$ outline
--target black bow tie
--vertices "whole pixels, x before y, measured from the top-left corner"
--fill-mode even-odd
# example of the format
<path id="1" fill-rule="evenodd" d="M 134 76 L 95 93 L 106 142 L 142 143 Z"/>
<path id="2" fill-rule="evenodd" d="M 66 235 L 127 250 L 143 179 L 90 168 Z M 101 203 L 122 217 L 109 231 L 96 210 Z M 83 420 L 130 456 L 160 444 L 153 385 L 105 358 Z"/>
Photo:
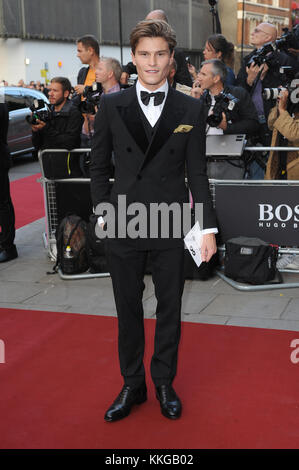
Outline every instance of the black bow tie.
<path id="1" fill-rule="evenodd" d="M 141 91 L 141 99 L 144 105 L 148 106 L 151 97 L 154 97 L 154 106 L 158 106 L 158 105 L 162 104 L 163 101 L 165 96 L 165 92 L 155 92 L 149 93 L 145 91 Z"/>

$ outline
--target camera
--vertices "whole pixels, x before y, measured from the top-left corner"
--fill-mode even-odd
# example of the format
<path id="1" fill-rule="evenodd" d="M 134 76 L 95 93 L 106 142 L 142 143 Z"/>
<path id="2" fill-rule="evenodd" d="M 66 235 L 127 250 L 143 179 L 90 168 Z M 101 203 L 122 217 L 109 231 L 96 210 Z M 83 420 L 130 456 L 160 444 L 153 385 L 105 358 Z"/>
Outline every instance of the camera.
<path id="1" fill-rule="evenodd" d="M 32 115 L 26 116 L 26 121 L 31 125 L 36 125 L 38 120 L 45 122 L 47 122 L 53 117 L 52 112 L 46 103 L 41 99 L 34 99 L 33 104 L 29 107 L 32 113 Z M 48 109 L 41 109 L 43 108 L 47 107 L 46 108 Z"/>
<path id="2" fill-rule="evenodd" d="M 291 95 L 297 87 L 293 85 L 294 74 L 292 66 L 284 66 L 280 68 L 279 72 L 281 75 L 281 86 L 276 88 L 265 88 L 262 95 L 264 100 L 277 100 L 280 94 L 283 90 L 287 90 L 289 93 L 288 99 L 287 108 L 290 113 L 294 112 L 296 108 L 296 103 L 292 103 L 291 99 Z"/>
<path id="3" fill-rule="evenodd" d="M 96 112 L 95 106 L 98 106 L 102 92 L 102 86 L 100 83 L 94 82 L 91 86 L 87 86 L 85 87 L 83 93 L 83 97 L 87 99 L 83 101 L 82 101 L 80 105 L 80 109 L 81 113 L 88 114 L 95 114 Z"/>
<path id="4" fill-rule="evenodd" d="M 273 42 L 266 43 L 259 49 L 256 52 L 250 59 L 247 64 L 249 67 L 252 62 L 259 66 L 265 63 L 271 68 L 275 67 L 279 67 L 279 63 L 276 55 L 276 51 L 280 50 L 284 51 L 288 51 L 288 48 L 299 49 L 299 25 L 295 25 L 291 31 L 287 28 L 283 28 L 284 34 L 279 38 Z"/>
<path id="5" fill-rule="evenodd" d="M 256 65 L 260 66 L 265 63 L 267 64 L 269 68 L 279 67 L 279 62 L 277 57 L 275 53 L 276 53 L 277 49 L 276 44 L 270 42 L 265 44 L 259 49 L 256 52 L 250 59 L 247 64 L 249 66 L 253 63 Z"/>
<path id="6" fill-rule="evenodd" d="M 230 112 L 234 109 L 235 105 L 239 102 L 239 99 L 228 93 L 223 92 L 216 96 L 215 97 L 215 104 L 213 108 L 213 113 L 207 119 L 207 124 L 211 127 L 217 127 L 221 122 L 223 118 L 222 114 L 224 111 L 229 121 Z"/>
<path id="7" fill-rule="evenodd" d="M 284 34 L 279 38 L 275 41 L 276 46 L 278 49 L 287 51 L 289 48 L 298 49 L 299 49 L 299 25 L 297 25 L 293 27 L 291 31 L 287 28 L 283 28 L 283 30 Z"/>

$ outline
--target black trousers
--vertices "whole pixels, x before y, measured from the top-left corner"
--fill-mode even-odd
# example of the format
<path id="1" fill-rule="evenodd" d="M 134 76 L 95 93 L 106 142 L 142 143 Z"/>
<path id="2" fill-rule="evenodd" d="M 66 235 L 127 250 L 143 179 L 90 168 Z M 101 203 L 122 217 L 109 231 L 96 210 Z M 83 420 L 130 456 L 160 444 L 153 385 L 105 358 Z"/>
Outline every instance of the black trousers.
<path id="1" fill-rule="evenodd" d="M 176 374 L 178 350 L 181 327 L 181 301 L 184 285 L 184 247 L 161 250 L 138 251 L 124 241 L 107 240 L 106 247 L 108 266 L 112 279 L 114 293 L 118 317 L 118 341 L 120 368 L 126 385 L 137 386 L 143 383 L 145 379 L 145 371 L 143 361 L 145 343 L 144 332 L 144 316 L 142 300 L 144 288 L 144 277 L 148 255 L 150 260 L 153 281 L 157 300 L 155 337 L 154 342 L 154 352 L 151 362 L 151 374 L 153 382 L 157 386 L 164 384 L 171 384 Z"/>
<path id="2" fill-rule="evenodd" d="M 0 249 L 8 249 L 13 245 L 15 236 L 15 217 L 14 208 L 11 200 L 10 191 L 10 186 L 8 174 L 8 169 L 4 168 L 0 168 L 0 225 L 1 229 L 0 236 Z"/>

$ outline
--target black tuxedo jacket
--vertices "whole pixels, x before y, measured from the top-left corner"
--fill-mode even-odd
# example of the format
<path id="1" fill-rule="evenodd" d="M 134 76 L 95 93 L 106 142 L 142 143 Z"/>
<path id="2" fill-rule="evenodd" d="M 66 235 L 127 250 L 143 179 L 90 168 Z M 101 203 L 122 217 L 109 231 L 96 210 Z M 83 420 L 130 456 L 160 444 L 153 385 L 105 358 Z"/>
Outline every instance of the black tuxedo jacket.
<path id="1" fill-rule="evenodd" d="M 147 206 L 151 203 L 188 203 L 189 199 L 188 188 L 185 183 L 186 174 L 194 202 L 204 204 L 203 228 L 216 227 L 216 219 L 212 204 L 208 180 L 206 173 L 205 140 L 205 126 L 202 106 L 199 101 L 183 94 L 170 87 L 161 116 L 155 128 L 154 134 L 149 143 L 141 115 L 135 86 L 120 92 L 102 96 L 100 107 L 95 119 L 95 132 L 92 145 L 90 170 L 91 182 L 91 194 L 94 207 L 103 202 L 110 202 L 116 206 L 118 195 L 126 195 L 127 203 L 140 202 Z M 182 239 L 159 240 L 138 240 L 139 246 L 155 248 L 182 246 Z M 109 183 L 111 155 L 114 150 L 115 169 L 114 182 L 112 189 Z M 173 132 L 181 125 L 193 126 L 189 132 Z"/>

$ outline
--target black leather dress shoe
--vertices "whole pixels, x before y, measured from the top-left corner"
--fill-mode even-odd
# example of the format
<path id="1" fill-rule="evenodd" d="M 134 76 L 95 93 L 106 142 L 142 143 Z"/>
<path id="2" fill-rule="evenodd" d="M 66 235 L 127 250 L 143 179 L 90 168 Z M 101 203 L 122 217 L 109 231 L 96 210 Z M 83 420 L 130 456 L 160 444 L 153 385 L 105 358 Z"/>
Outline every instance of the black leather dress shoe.
<path id="1" fill-rule="evenodd" d="M 139 386 L 138 388 L 134 388 L 126 385 L 125 384 L 120 393 L 109 409 L 107 411 L 104 418 L 106 421 L 111 422 L 119 420 L 129 415 L 130 412 L 133 405 L 142 403 L 146 401 L 147 397 L 147 391 L 145 385 Z"/>
<path id="2" fill-rule="evenodd" d="M 0 263 L 12 260 L 18 257 L 18 255 L 17 250 L 15 245 L 13 245 L 9 248 L 0 250 Z"/>
<path id="3" fill-rule="evenodd" d="M 168 385 L 162 385 L 157 387 L 156 388 L 156 396 L 160 403 L 161 409 L 162 414 L 166 417 L 170 419 L 177 419 L 181 416 L 182 406 L 179 398 L 176 394 L 172 386 Z"/>

